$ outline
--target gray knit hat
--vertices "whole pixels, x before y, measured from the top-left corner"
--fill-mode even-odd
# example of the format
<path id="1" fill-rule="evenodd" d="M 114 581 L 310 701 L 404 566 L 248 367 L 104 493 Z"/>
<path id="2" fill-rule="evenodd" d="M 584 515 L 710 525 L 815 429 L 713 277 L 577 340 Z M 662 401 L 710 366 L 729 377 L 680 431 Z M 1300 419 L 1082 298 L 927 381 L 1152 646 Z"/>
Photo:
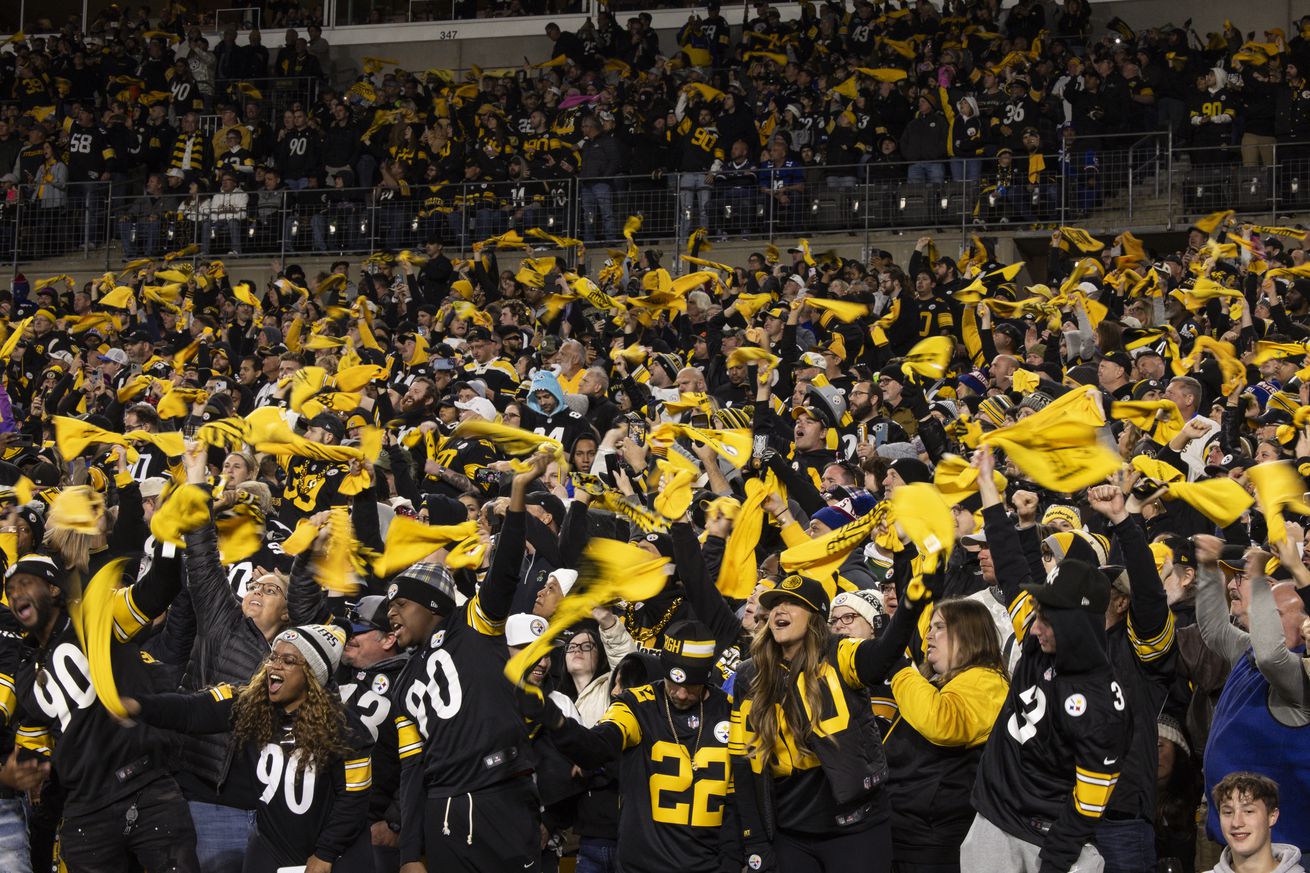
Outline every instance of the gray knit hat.
<path id="1" fill-rule="evenodd" d="M 316 679 L 321 687 L 326 685 L 339 666 L 345 642 L 345 632 L 337 625 L 303 625 L 286 630 L 277 636 L 273 642 L 283 641 L 292 644 L 305 660 L 307 669 Z"/>

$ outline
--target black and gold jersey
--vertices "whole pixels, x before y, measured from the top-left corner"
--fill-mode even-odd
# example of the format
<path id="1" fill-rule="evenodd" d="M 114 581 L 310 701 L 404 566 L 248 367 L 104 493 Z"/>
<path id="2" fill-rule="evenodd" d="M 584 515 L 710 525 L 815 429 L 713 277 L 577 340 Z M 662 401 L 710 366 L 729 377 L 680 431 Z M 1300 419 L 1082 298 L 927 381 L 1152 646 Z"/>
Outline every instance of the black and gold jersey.
<path id="1" fill-rule="evenodd" d="M 661 873 L 668 870 L 705 871 L 721 870 L 720 859 L 734 856 L 734 827 L 723 827 L 732 802 L 732 783 L 729 760 L 730 702 L 720 689 L 707 686 L 703 703 L 683 710 L 671 705 L 661 681 L 628 689 L 610 707 L 597 725 L 589 730 L 570 722 L 555 733 L 560 749 L 586 767 L 617 758 L 620 763 L 620 812 L 618 855 L 620 868 L 631 873 Z"/>
<path id="2" fill-rule="evenodd" d="M 403 654 L 357 670 L 343 665 L 338 676 L 338 686 L 342 700 L 357 716 L 374 741 L 372 756 L 372 785 L 368 807 L 370 823 L 385 820 L 399 787 L 400 765 L 396 721 L 393 715 L 392 690 L 409 659 Z M 394 823 L 399 824 L 398 816 Z"/>
<path id="3" fill-rule="evenodd" d="M 453 471 L 465 477 L 484 493 L 489 493 L 495 479 L 486 475 L 485 471 L 488 465 L 499 458 L 492 443 L 485 440 L 461 437 L 443 439 L 433 459 L 442 467 Z M 450 484 L 440 475 L 425 472 L 423 491 L 430 493 L 438 493 L 453 497 L 457 497 L 464 492 Z"/>
<path id="4" fill-rule="evenodd" d="M 295 742 L 293 717 L 277 710 L 273 727 L 273 740 L 260 746 L 248 742 L 237 753 L 252 773 L 255 789 L 259 792 L 256 804 L 257 830 L 274 853 L 278 866 L 296 867 L 312 855 L 334 863 L 353 844 L 367 824 L 366 812 L 372 784 L 371 755 L 374 739 L 357 715 L 347 707 L 345 711 L 344 740 L 349 752 L 325 765 L 305 764 Z M 140 699 L 143 721 L 187 733 L 217 733 L 233 727 L 237 689 L 229 685 L 220 685 L 195 694 L 146 695 Z"/>
<path id="5" fill-rule="evenodd" d="M 299 519 L 347 502 L 348 498 L 340 493 L 341 481 L 350 469 L 345 463 L 293 457 L 287 457 L 284 469 L 285 479 L 279 520 L 293 529 Z"/>
<path id="6" fill-rule="evenodd" d="M 485 363 L 470 361 L 462 367 L 463 379 L 467 381 L 475 379 L 483 381 L 491 391 L 501 394 L 512 394 L 517 388 L 521 380 L 519 373 L 506 358 L 496 358 Z"/>

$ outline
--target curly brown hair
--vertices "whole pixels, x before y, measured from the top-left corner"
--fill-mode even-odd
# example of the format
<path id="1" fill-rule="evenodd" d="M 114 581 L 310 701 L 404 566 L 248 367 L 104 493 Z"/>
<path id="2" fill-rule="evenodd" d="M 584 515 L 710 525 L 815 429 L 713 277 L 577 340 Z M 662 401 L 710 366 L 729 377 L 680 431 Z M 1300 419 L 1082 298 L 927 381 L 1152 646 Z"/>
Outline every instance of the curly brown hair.
<path id="1" fill-rule="evenodd" d="M 305 701 L 295 710 L 292 731 L 295 751 L 301 752 L 297 772 L 302 775 L 307 766 L 324 767 L 337 758 L 347 758 L 352 751 L 346 740 L 346 719 L 340 698 L 326 690 L 307 669 Z M 239 689 L 235 702 L 232 741 L 234 749 L 250 743 L 259 747 L 277 740 L 275 736 L 275 706 L 268 697 L 267 674 L 270 666 L 266 661 L 247 684 Z"/>

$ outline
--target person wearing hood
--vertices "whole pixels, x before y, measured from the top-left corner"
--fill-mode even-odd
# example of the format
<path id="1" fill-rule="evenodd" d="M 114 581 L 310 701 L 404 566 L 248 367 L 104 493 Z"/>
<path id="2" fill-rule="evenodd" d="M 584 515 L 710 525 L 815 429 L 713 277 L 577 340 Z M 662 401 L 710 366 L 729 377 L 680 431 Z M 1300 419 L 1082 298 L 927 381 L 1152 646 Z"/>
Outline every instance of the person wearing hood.
<path id="1" fill-rule="evenodd" d="M 954 112 L 949 115 L 952 179 L 957 182 L 978 182 L 981 177 L 981 158 L 984 148 L 984 126 L 976 99 L 967 94 L 956 103 Z"/>
<path id="2" fill-rule="evenodd" d="M 557 376 L 549 370 L 540 370 L 532 377 L 522 419 L 522 427 L 535 433 L 558 440 L 565 446 L 571 446 L 576 438 L 583 432 L 592 432 L 584 416 L 570 408 L 565 401 L 564 391 Z"/>
<path id="3" fill-rule="evenodd" d="M 1129 743 L 1130 727 L 1126 701 L 1106 652 L 1105 614 L 1110 604 L 1110 583 L 1095 565 L 1067 557 L 1043 581 L 1034 582 L 1016 531 L 994 489 L 982 494 L 984 527 L 996 568 L 996 575 L 1021 635 L 1021 653 L 1002 709 L 984 750 L 971 800 L 978 813 L 960 850 L 971 871 L 1002 873 L 1104 869 L 1104 862 L 1093 843 L 1095 829 L 1111 799 Z M 980 481 L 990 483 L 994 462 L 986 447 L 974 458 Z"/>
<path id="4" fill-rule="evenodd" d="M 948 154 L 948 123 L 938 106 L 936 95 L 924 93 L 919 96 L 916 113 L 906 126 L 899 140 L 900 149 L 905 159 L 912 162 L 907 175 L 907 182 L 914 183 L 940 184 L 945 181 L 945 166 L 942 161 Z"/>
<path id="5" fill-rule="evenodd" d="M 1231 146 L 1238 113 L 1238 104 L 1228 88 L 1228 74 L 1220 67 L 1216 66 L 1205 74 L 1204 81 L 1191 101 L 1189 119 L 1192 129 L 1192 162 L 1206 164 L 1227 163 L 1237 157 L 1227 149 Z"/>
<path id="6" fill-rule="evenodd" d="M 1219 820 L 1226 845 L 1217 864 L 1210 873 L 1306 873 L 1300 862 L 1301 851 L 1292 844 L 1272 842 L 1272 829 L 1279 819 L 1279 785 L 1266 776 L 1248 772 L 1235 772 L 1227 775 L 1212 791 L 1213 808 L 1219 810 Z"/>

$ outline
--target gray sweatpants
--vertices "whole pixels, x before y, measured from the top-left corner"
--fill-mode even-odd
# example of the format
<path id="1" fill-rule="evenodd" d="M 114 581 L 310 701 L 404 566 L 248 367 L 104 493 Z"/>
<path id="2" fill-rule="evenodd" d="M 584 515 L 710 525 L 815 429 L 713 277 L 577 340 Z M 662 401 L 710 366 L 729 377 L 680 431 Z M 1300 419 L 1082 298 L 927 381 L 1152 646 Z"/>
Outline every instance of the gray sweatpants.
<path id="1" fill-rule="evenodd" d="M 972 825 L 961 847 L 961 868 L 972 873 L 1038 873 L 1041 865 L 1039 857 L 1041 847 L 1006 833 L 980 815 L 976 815 Z M 1104 860 L 1093 845 L 1085 844 L 1076 862 L 1067 873 L 1104 873 Z"/>

